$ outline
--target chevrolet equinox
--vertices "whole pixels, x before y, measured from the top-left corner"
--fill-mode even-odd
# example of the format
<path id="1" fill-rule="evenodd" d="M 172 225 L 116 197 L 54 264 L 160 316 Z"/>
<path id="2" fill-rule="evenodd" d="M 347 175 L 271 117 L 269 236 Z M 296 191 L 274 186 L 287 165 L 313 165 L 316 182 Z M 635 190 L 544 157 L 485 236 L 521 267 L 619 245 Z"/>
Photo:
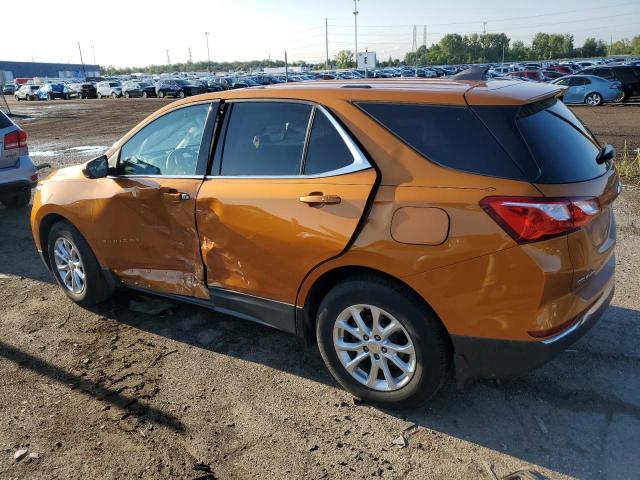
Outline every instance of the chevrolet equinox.
<path id="1" fill-rule="evenodd" d="M 106 300 L 119 285 L 168 297 L 271 326 L 317 343 L 327 367 L 338 382 L 357 397 L 400 408 L 426 402 L 451 374 L 460 382 L 476 377 L 515 376 L 543 364 L 589 330 L 607 307 L 613 294 L 615 226 L 612 204 L 620 190 L 612 146 L 603 146 L 562 102 L 563 86 L 510 81 L 401 79 L 298 83 L 206 94 L 169 104 L 143 121 L 96 160 L 55 172 L 37 186 L 31 220 L 36 246 L 64 292 L 79 305 L 90 306 Z"/>

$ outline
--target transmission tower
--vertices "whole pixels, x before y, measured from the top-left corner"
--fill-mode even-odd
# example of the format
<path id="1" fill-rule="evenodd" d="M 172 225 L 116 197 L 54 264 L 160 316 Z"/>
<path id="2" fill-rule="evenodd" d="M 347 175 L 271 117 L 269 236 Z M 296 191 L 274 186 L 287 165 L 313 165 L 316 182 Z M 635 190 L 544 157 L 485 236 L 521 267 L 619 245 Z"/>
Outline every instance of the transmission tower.
<path id="1" fill-rule="evenodd" d="M 412 48 L 411 50 L 414 52 L 418 51 L 417 50 L 417 28 L 414 24 L 413 29 Z"/>
<path id="2" fill-rule="evenodd" d="M 427 47 L 427 27 L 426 24 L 423 28 L 423 46 Z"/>

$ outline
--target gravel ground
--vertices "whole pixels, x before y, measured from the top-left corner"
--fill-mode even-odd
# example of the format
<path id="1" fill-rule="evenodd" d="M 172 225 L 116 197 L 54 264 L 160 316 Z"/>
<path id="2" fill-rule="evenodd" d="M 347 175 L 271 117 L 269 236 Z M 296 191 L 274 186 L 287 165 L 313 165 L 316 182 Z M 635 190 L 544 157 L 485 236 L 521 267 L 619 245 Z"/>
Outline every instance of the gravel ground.
<path id="1" fill-rule="evenodd" d="M 131 311 L 131 300 L 141 300 L 138 294 L 123 291 L 115 299 L 93 309 L 83 309 L 70 302 L 43 267 L 33 246 L 26 212 L 0 209 L 0 479 L 182 479 L 317 478 L 490 479 L 489 465 L 499 478 L 522 468 L 533 468 L 549 479 L 640 479 L 640 350 L 637 343 L 640 336 L 640 220 L 640 191 L 625 188 L 616 206 L 619 232 L 616 297 L 599 324 L 584 338 L 546 366 L 522 378 L 505 382 L 480 381 L 461 391 L 449 384 L 427 408 L 398 412 L 358 404 L 332 380 L 315 348 L 306 350 L 295 337 L 191 306 L 174 304 L 164 314 L 148 315 Z M 9 101 L 27 133 L 35 161 L 60 165 L 78 163 L 97 154 L 165 100 L 102 100 L 19 104 Z M 619 147 L 626 139 L 633 148 L 640 148 L 640 107 L 607 106 L 594 109 L 581 107 L 574 110 L 600 138 Z M 407 446 L 393 444 L 402 435 Z M 19 462 L 13 456 L 26 448 Z"/>

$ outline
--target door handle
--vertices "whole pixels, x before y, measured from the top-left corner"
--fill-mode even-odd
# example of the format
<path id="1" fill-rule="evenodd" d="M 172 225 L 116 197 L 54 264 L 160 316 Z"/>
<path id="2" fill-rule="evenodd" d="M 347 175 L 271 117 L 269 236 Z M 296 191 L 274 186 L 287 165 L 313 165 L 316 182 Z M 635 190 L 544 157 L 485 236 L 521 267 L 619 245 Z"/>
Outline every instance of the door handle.
<path id="1" fill-rule="evenodd" d="M 162 189 L 161 191 L 162 195 L 174 201 L 185 201 L 190 199 L 191 198 L 189 194 L 185 192 L 181 192 L 175 189 Z"/>
<path id="2" fill-rule="evenodd" d="M 341 204 L 341 197 L 336 195 L 324 195 L 320 192 L 313 192 L 306 196 L 302 196 L 299 198 L 300 202 L 308 204 L 310 206 L 320 206 L 330 204 Z"/>

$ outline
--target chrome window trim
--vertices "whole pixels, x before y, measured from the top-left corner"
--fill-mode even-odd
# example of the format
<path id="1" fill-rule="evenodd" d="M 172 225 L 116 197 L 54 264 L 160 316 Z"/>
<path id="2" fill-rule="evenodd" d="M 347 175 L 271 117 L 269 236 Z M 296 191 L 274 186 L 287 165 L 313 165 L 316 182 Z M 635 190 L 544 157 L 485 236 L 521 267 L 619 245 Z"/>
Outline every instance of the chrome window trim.
<path id="1" fill-rule="evenodd" d="M 366 156 L 355 142 L 342 126 L 325 107 L 310 101 L 293 99 L 258 99 L 249 98 L 245 99 L 233 99 L 224 102 L 227 103 L 262 102 L 285 103 L 301 103 L 310 105 L 316 108 L 312 112 L 312 116 L 316 115 L 318 110 L 323 113 L 334 127 L 352 155 L 353 159 L 352 163 L 342 168 L 316 174 L 280 175 L 208 175 L 204 178 L 209 179 L 314 179 L 332 177 L 353 173 L 371 168 L 373 168 Z M 306 156 L 306 152 L 308 137 L 305 141 L 304 155 Z"/>
<path id="2" fill-rule="evenodd" d="M 122 175 L 108 175 L 107 178 L 117 179 L 118 178 L 154 178 L 177 179 L 196 179 L 201 180 L 206 177 L 203 175 L 168 175 L 154 174 L 150 175 L 130 174 L 124 174 Z"/>

